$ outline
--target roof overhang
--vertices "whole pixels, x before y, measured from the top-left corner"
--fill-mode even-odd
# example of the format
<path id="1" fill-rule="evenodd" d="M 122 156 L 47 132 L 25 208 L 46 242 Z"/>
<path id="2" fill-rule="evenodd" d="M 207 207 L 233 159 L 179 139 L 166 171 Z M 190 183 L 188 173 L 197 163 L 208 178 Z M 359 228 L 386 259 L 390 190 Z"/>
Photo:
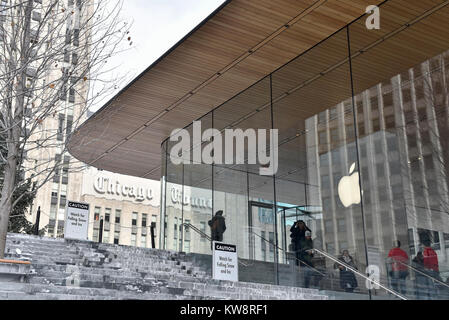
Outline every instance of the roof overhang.
<path id="1" fill-rule="evenodd" d="M 173 129 L 184 127 L 247 88 L 297 56 L 311 48 L 364 14 L 367 6 L 381 4 L 381 0 L 235 0 L 226 2 L 93 115 L 72 134 L 69 144 L 70 153 L 81 161 L 101 169 L 145 178 L 160 179 L 161 143 L 169 136 Z"/>

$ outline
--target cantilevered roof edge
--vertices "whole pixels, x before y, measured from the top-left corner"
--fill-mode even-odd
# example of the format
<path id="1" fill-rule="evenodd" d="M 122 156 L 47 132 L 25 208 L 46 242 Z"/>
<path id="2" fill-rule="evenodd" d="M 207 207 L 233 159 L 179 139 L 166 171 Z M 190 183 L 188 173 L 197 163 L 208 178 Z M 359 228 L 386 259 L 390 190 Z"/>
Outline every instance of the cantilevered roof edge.
<path id="1" fill-rule="evenodd" d="M 149 66 L 136 77 L 133 79 L 116 94 L 90 117 L 79 126 L 76 129 L 74 133 L 79 130 L 89 122 L 94 119 L 116 99 L 121 95 L 140 79 L 148 72 L 160 62 L 164 59 L 178 47 L 194 33 L 206 23 L 211 19 L 219 12 L 233 0 L 226 0 L 223 3 L 204 19 L 188 33 L 174 45 L 163 54 Z"/>

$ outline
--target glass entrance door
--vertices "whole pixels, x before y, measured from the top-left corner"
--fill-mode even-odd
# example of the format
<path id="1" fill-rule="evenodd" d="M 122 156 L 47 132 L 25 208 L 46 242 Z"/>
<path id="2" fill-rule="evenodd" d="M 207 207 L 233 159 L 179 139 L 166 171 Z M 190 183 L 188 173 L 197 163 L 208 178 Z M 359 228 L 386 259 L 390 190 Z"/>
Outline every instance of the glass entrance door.
<path id="1" fill-rule="evenodd" d="M 275 214 L 273 203 L 268 203 L 253 201 L 249 202 L 248 218 L 249 226 L 248 230 L 249 256 L 250 259 L 271 262 L 287 263 L 287 253 L 292 251 L 290 245 L 291 243 L 290 230 L 294 223 L 299 220 L 303 220 L 310 229 L 315 233 L 320 229 L 321 207 L 305 206 L 288 207 L 280 205 L 277 206 L 277 214 Z M 314 239 L 316 234 L 311 234 Z M 277 246 L 280 250 L 275 250 Z"/>
<path id="2" fill-rule="evenodd" d="M 254 201 L 250 201 L 249 204 L 248 218 L 249 226 L 248 230 L 250 259 L 254 260 L 271 262 L 275 262 L 276 250 L 275 251 L 276 227 L 276 223 L 273 205 L 274 204 Z"/>
<path id="3" fill-rule="evenodd" d="M 278 207 L 278 216 L 280 216 L 281 223 L 279 227 L 280 232 L 278 233 L 279 239 L 280 248 L 283 248 L 279 254 L 280 258 L 280 262 L 287 263 L 287 257 L 286 253 L 292 251 L 290 245 L 291 243 L 290 230 L 293 225 L 297 219 L 297 212 L 296 208 L 292 208 Z"/>
<path id="4" fill-rule="evenodd" d="M 302 206 L 290 207 L 278 206 L 278 214 L 280 222 L 278 226 L 278 242 L 281 249 L 279 253 L 279 261 L 282 263 L 287 263 L 287 252 L 292 252 L 291 243 L 291 228 L 296 221 L 300 220 L 304 221 L 308 228 L 312 230 L 312 238 L 316 240 L 319 235 L 321 214 L 321 207 L 313 206 Z"/>

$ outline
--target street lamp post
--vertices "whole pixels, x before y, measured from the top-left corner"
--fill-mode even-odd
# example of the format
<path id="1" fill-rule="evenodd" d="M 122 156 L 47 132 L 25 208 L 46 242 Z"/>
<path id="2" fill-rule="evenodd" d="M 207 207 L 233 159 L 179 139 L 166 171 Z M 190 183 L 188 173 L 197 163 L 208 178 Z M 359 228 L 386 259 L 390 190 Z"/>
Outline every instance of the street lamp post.
<path id="1" fill-rule="evenodd" d="M 151 241 L 153 250 L 155 247 L 155 237 L 154 230 L 156 226 L 156 223 L 155 222 L 151 222 L 150 230 L 151 236 Z"/>
<path id="2" fill-rule="evenodd" d="M 102 243 L 103 231 L 103 217 L 100 218 L 99 234 L 99 243 Z"/>
<path id="3" fill-rule="evenodd" d="M 39 205 L 37 212 L 36 220 L 35 231 L 35 235 L 39 235 L 39 231 L 40 217 L 41 212 L 40 207 Z"/>

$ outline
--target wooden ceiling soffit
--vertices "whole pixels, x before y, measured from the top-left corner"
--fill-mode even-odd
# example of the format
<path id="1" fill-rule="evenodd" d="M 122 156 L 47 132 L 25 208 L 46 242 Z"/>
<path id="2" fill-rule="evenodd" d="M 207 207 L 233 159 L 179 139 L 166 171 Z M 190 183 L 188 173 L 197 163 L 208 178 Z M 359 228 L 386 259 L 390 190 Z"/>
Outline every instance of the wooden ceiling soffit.
<path id="1" fill-rule="evenodd" d="M 134 175 L 148 177 L 148 173 L 155 172 L 160 163 L 143 161 L 131 157 L 125 161 L 118 156 L 119 147 L 131 144 L 131 140 L 145 130 L 149 134 L 146 145 L 149 154 L 160 152 L 161 136 L 168 136 L 173 128 L 183 127 L 248 87 L 293 58 L 330 35 L 364 13 L 366 7 L 371 4 L 378 4 L 383 1 L 350 0 L 277 1 L 275 6 L 272 1 L 258 0 L 234 0 L 225 6 L 174 49 L 146 71 L 133 83 L 82 125 L 72 136 L 69 147 L 72 154 L 80 160 L 103 169 L 123 173 L 130 170 L 124 167 L 133 167 Z M 157 126 L 157 131 L 146 129 L 162 121 L 166 126 Z M 89 146 L 88 151 L 84 149 L 85 145 Z"/>

